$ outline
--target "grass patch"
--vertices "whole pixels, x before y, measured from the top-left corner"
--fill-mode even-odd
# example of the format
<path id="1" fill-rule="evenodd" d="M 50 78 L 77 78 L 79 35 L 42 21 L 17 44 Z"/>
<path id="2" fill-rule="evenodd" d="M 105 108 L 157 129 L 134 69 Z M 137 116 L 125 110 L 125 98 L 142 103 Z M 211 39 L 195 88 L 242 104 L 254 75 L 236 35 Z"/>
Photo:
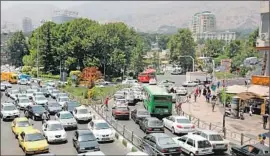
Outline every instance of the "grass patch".
<path id="1" fill-rule="evenodd" d="M 127 142 L 124 138 L 122 141 L 122 143 L 126 148 L 127 146 Z"/>
<path id="2" fill-rule="evenodd" d="M 88 91 L 89 90 L 85 87 L 77 87 L 66 85 L 67 86 L 63 87 L 63 91 L 64 89 L 67 93 L 68 92 L 74 96 L 81 97 L 83 97 L 84 93 Z"/>
<path id="3" fill-rule="evenodd" d="M 239 76 L 231 73 L 225 72 L 215 72 L 215 75 L 217 79 L 226 79 L 224 78 L 229 79 L 240 77 Z"/>
<path id="4" fill-rule="evenodd" d="M 137 149 L 134 147 L 132 147 L 131 152 L 137 152 Z"/>

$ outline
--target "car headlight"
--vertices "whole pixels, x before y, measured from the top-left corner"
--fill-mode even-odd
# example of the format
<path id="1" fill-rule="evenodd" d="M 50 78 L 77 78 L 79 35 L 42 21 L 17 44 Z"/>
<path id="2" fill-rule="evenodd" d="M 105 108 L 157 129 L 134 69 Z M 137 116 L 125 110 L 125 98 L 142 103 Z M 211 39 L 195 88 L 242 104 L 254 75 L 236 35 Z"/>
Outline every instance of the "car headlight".
<path id="1" fill-rule="evenodd" d="M 99 149 L 101 147 L 97 146 L 96 145 L 95 149 Z"/>
<path id="2" fill-rule="evenodd" d="M 45 146 L 44 149 L 49 149 L 49 146 Z"/>
<path id="3" fill-rule="evenodd" d="M 40 115 L 36 113 L 33 115 L 38 116 Z"/>

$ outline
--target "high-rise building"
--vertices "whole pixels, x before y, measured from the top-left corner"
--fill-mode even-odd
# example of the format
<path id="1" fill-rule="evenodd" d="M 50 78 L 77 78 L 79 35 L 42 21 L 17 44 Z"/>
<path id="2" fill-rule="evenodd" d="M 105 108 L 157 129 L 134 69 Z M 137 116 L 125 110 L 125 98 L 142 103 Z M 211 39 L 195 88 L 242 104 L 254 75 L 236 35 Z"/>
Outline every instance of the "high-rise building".
<path id="1" fill-rule="evenodd" d="M 78 12 L 69 11 L 67 10 L 55 10 L 53 13 L 52 22 L 53 22 L 57 24 L 61 24 L 72 20 L 76 18 L 78 18 Z"/>
<path id="2" fill-rule="evenodd" d="M 214 14 L 209 11 L 205 11 L 203 12 L 197 13 L 193 16 L 191 24 L 191 30 L 193 34 L 199 34 L 205 32 L 211 31 L 215 31 L 216 29 L 216 18 Z"/>
<path id="3" fill-rule="evenodd" d="M 23 32 L 28 33 L 33 31 L 33 27 L 31 18 L 27 17 L 25 17 L 22 22 Z"/>

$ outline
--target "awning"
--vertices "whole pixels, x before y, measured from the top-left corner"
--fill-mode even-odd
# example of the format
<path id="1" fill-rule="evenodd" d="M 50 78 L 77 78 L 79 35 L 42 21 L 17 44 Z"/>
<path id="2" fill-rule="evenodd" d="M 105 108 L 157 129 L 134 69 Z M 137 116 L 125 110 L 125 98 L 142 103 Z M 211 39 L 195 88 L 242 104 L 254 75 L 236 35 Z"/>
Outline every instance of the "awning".
<path id="1" fill-rule="evenodd" d="M 228 86 L 226 90 L 226 93 L 232 94 L 236 94 L 244 92 L 248 91 L 247 90 L 247 88 L 243 86 L 238 85 L 234 85 L 232 86 Z"/>
<path id="2" fill-rule="evenodd" d="M 236 95 L 241 98 L 243 100 L 247 100 L 256 98 L 263 99 L 261 96 L 255 93 L 249 92 L 243 92 Z"/>

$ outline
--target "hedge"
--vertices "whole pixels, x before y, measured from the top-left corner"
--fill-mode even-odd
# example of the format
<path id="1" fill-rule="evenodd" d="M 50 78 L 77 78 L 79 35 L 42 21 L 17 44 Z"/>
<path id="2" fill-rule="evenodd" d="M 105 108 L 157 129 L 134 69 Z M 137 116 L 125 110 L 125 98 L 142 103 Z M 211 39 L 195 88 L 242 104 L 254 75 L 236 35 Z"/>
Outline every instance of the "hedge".
<path id="1" fill-rule="evenodd" d="M 50 79 L 55 79 L 60 80 L 60 75 L 44 74 L 40 75 L 40 77 Z"/>

